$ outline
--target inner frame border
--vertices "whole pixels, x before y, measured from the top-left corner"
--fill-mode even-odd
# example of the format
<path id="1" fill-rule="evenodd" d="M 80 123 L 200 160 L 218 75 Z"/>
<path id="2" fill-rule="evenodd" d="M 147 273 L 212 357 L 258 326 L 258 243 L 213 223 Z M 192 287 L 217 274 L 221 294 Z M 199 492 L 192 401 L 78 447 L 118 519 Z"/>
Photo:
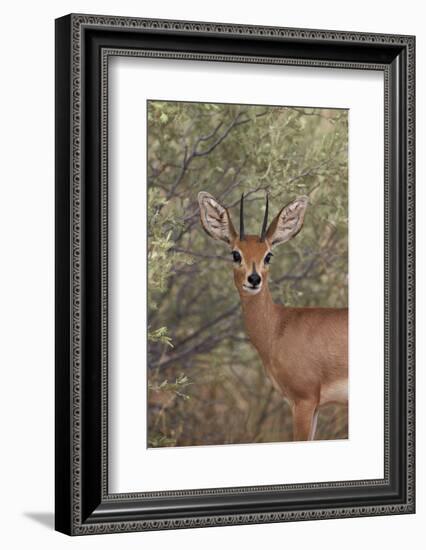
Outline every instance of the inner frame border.
<path id="1" fill-rule="evenodd" d="M 390 438 L 389 433 L 390 357 L 389 348 L 390 344 L 389 325 L 386 321 L 389 317 L 390 305 L 386 300 L 391 294 L 385 290 L 389 287 L 389 220 L 389 194 L 385 172 L 384 179 L 384 285 L 385 293 L 384 314 L 384 477 L 376 479 L 284 484 L 182 490 L 110 493 L 108 487 L 108 417 L 109 413 L 108 386 L 108 307 L 102 308 L 102 427 L 102 498 L 106 500 L 139 499 L 167 496 L 221 495 L 232 494 L 239 495 L 261 491 L 285 491 L 312 488 L 320 488 L 359 487 L 367 485 L 384 486 L 389 485 L 389 452 Z M 109 80 L 109 61 L 111 57 L 127 57 L 217 62 L 226 62 L 296 66 L 320 67 L 342 69 L 360 69 L 359 64 L 345 64 L 334 62 L 319 62 L 311 60 L 307 62 L 285 58 L 248 57 L 241 60 L 240 56 L 228 56 L 203 54 L 163 52 L 150 50 L 146 51 L 133 49 L 102 48 L 101 56 L 102 62 L 101 79 L 102 83 L 101 114 L 101 153 L 102 165 L 101 170 L 102 224 L 101 241 L 102 253 L 101 257 L 102 265 L 102 296 L 108 296 L 108 167 L 109 160 L 108 139 Z M 387 166 L 389 159 L 389 143 L 390 137 L 388 95 L 386 91 L 389 78 L 387 65 L 362 65 L 363 69 L 380 71 L 384 73 L 384 166 Z"/>

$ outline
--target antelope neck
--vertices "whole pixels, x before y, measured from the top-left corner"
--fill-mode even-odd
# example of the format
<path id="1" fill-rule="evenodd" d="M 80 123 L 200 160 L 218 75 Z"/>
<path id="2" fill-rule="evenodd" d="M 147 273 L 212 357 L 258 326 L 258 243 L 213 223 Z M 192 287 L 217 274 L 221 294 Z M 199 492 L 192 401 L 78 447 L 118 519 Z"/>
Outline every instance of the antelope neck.
<path id="1" fill-rule="evenodd" d="M 249 337 L 252 343 L 258 351 L 262 358 L 266 358 L 271 348 L 270 341 L 274 336 L 275 313 L 274 308 L 275 305 L 267 285 L 265 285 L 257 295 L 249 296 L 240 293 L 244 323 Z"/>

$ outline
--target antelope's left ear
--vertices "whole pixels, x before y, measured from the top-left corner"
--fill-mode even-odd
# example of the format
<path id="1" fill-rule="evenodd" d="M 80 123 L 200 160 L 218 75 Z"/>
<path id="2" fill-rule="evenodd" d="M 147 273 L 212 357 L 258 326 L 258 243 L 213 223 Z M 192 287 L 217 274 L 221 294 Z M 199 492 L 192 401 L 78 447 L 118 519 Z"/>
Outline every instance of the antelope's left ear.
<path id="1" fill-rule="evenodd" d="M 293 238 L 301 229 L 303 225 L 305 213 L 309 200 L 308 196 L 302 196 L 297 198 L 285 206 L 278 214 L 271 223 L 266 234 L 266 238 L 272 246 L 286 242 Z"/>

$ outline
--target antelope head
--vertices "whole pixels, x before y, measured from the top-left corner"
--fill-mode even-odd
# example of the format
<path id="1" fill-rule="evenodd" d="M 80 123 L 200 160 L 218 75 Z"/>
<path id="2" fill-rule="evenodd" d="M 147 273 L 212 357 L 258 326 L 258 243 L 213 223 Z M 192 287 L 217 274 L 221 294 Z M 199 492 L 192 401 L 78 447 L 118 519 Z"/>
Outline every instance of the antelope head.
<path id="1" fill-rule="evenodd" d="M 259 235 L 246 235 L 244 229 L 244 195 L 242 195 L 240 205 L 240 217 L 239 234 L 235 229 L 227 208 L 221 205 L 213 196 L 206 192 L 199 192 L 198 199 L 202 226 L 208 235 L 214 239 L 223 241 L 230 247 L 234 268 L 234 281 L 237 289 L 242 296 L 257 295 L 267 284 L 269 265 L 273 255 L 272 250 L 274 246 L 289 241 L 301 230 L 308 201 L 308 196 L 300 196 L 282 208 L 268 227 L 268 196 L 266 200 L 266 206 L 261 230 Z"/>

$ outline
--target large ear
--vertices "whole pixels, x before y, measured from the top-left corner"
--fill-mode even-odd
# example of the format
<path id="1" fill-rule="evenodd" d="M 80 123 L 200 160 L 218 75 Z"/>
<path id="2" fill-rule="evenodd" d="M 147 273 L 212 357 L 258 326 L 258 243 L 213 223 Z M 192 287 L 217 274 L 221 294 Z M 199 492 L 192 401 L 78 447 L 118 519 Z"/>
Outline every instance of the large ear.
<path id="1" fill-rule="evenodd" d="M 200 216 L 202 225 L 207 234 L 213 238 L 219 240 L 221 240 L 229 244 L 235 239 L 237 235 L 227 209 L 217 202 L 213 196 L 206 192 L 203 191 L 198 194 L 198 199 L 200 210 Z"/>
<path id="2" fill-rule="evenodd" d="M 281 210 L 271 223 L 266 234 L 266 239 L 270 242 L 271 246 L 286 242 L 295 236 L 302 229 L 306 209 L 309 199 L 307 196 L 301 196 L 292 201 Z"/>

